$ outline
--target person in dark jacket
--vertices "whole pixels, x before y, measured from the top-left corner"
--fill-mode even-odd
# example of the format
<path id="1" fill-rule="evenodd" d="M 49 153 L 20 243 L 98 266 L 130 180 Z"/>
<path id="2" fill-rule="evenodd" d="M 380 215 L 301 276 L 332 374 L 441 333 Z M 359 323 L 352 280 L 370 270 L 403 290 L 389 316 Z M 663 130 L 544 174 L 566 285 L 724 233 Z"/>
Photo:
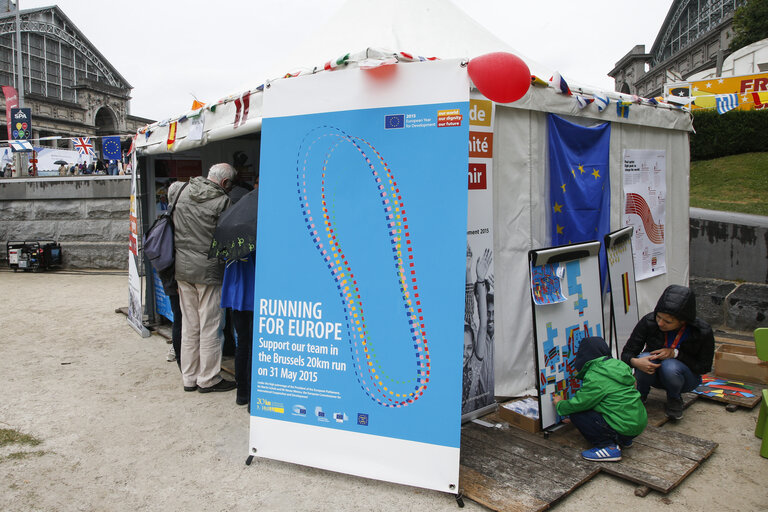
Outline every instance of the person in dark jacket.
<path id="1" fill-rule="evenodd" d="M 634 437 L 642 433 L 647 424 L 647 414 L 635 385 L 635 380 L 631 369 L 624 362 L 611 358 L 609 347 L 601 337 L 590 337 L 582 340 L 572 363 L 577 370 L 576 377 L 582 380 L 582 384 L 572 398 L 566 400 L 558 395 L 552 395 L 557 413 L 562 416 L 567 416 L 593 448 L 582 452 L 582 458 L 592 461 L 619 461 L 622 457 L 621 447 L 627 448 L 632 445 Z"/>
<path id="2" fill-rule="evenodd" d="M 621 354 L 621 359 L 635 369 L 638 390 L 645 402 L 651 386 L 667 390 L 665 413 L 668 417 L 678 420 L 683 417 L 683 404 L 681 393 L 691 391 L 701 384 L 701 375 L 708 373 L 711 369 L 714 353 L 714 339 L 712 329 L 707 323 L 696 318 L 695 294 L 689 288 L 678 285 L 670 285 L 664 290 L 653 312 L 647 314 L 636 325 Z"/>

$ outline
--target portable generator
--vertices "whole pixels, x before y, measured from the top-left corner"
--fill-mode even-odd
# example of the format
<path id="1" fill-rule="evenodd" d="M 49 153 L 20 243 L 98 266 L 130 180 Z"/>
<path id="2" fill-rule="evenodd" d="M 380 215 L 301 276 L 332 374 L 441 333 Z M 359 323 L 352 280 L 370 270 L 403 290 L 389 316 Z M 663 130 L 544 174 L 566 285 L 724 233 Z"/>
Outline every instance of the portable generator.
<path id="1" fill-rule="evenodd" d="M 11 241 L 7 242 L 7 251 L 9 266 L 15 272 L 19 270 L 38 272 L 42 269 L 46 269 L 62 265 L 62 250 L 60 244 L 52 240 L 43 240 L 41 241 Z"/>

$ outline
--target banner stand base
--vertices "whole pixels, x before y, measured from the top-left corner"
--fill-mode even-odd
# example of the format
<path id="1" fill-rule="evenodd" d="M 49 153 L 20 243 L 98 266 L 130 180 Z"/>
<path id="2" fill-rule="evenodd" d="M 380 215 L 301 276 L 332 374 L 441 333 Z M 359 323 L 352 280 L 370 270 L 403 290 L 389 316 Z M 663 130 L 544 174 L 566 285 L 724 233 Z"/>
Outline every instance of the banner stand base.
<path id="1" fill-rule="evenodd" d="M 479 409 L 470 412 L 462 415 L 461 420 L 462 425 L 465 423 L 494 412 L 498 409 L 498 403 L 494 401 L 494 403 Z"/>

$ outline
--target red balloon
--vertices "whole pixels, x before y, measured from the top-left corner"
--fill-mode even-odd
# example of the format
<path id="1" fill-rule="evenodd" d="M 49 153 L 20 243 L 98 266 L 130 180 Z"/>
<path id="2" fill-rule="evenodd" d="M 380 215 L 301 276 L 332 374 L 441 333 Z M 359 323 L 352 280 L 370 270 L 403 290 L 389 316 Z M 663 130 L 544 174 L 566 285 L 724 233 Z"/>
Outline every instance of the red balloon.
<path id="1" fill-rule="evenodd" d="M 475 86 L 484 96 L 498 103 L 509 103 L 517 100 L 524 96 L 530 86 L 530 70 L 524 61 L 515 55 L 504 52 L 495 52 L 471 59 L 468 65 L 468 73 Z"/>

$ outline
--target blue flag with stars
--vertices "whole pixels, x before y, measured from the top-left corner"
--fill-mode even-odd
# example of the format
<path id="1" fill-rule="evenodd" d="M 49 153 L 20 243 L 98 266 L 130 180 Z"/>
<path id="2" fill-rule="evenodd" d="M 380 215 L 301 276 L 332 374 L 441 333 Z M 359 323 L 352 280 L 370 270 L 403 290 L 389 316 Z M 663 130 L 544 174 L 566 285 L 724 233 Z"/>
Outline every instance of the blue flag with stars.
<path id="1" fill-rule="evenodd" d="M 121 160 L 122 156 L 121 151 L 120 140 L 120 136 L 110 136 L 108 137 L 103 137 L 102 142 L 102 150 L 103 158 L 110 160 Z"/>
<path id="2" fill-rule="evenodd" d="M 593 127 L 581 126 L 549 113 L 548 124 L 550 182 L 551 234 L 553 246 L 596 240 L 602 241 L 605 234 L 610 233 L 610 192 L 609 169 L 610 122 Z M 607 276 L 606 261 L 601 250 L 601 274 Z"/>

